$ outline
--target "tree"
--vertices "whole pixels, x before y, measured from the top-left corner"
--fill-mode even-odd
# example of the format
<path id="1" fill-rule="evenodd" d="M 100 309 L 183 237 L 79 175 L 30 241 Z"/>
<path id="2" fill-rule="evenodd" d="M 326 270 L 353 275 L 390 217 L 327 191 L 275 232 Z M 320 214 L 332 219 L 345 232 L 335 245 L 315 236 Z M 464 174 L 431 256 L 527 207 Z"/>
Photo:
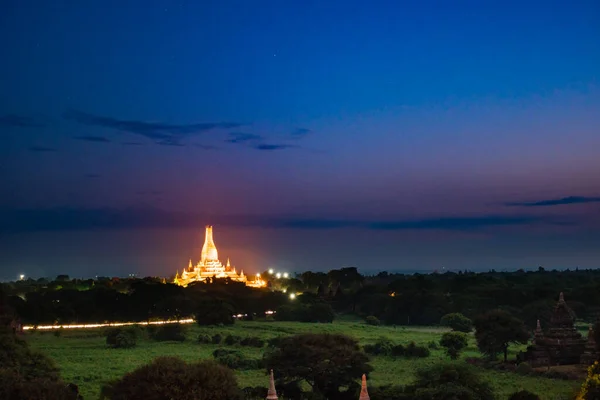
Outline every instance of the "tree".
<path id="1" fill-rule="evenodd" d="M 471 366 L 465 364 L 447 363 L 440 363 L 417 370 L 414 383 L 405 387 L 405 392 L 410 399 L 427 400 L 435 399 L 446 400 L 454 399 L 469 400 L 486 400 L 493 399 L 493 394 L 490 387 L 486 383 L 482 382 L 477 373 Z"/>
<path id="2" fill-rule="evenodd" d="M 372 367 L 368 364 L 369 358 L 360 348 L 358 342 L 353 338 L 340 334 L 301 334 L 283 338 L 274 351 L 265 355 L 265 364 L 267 368 L 274 370 L 280 383 L 284 385 L 296 385 L 305 382 L 312 387 L 313 392 L 326 398 L 334 399 L 339 396 L 341 387 L 348 387 L 353 385 L 362 375 L 371 371 Z"/>
<path id="3" fill-rule="evenodd" d="M 466 334 L 461 332 L 447 332 L 442 335 L 442 337 L 440 341 L 440 345 L 445 348 L 447 353 L 452 360 L 457 359 L 460 353 L 468 344 L 468 339 Z"/>
<path id="4" fill-rule="evenodd" d="M 213 361 L 203 361 L 189 364 L 176 357 L 159 357 L 149 364 L 141 367 L 125 375 L 120 379 L 102 388 L 102 399 L 117 400 L 142 399 L 149 400 L 158 400 L 175 398 L 181 400 L 242 400 L 243 398 L 235 377 L 231 370 Z"/>
<path id="5" fill-rule="evenodd" d="M 451 313 L 443 316 L 440 321 L 440 325 L 450 327 L 454 331 L 469 333 L 472 329 L 472 321 L 461 313 Z"/>
<path id="6" fill-rule="evenodd" d="M 477 345 L 480 351 L 494 361 L 499 353 L 504 353 L 504 362 L 507 362 L 507 355 L 509 344 L 514 343 L 526 344 L 529 338 L 529 335 L 522 321 L 506 312 L 501 310 L 492 310 L 476 318 L 475 323 Z"/>
<path id="7" fill-rule="evenodd" d="M 232 306 L 226 302 L 214 299 L 209 300 L 205 300 L 201 302 L 195 315 L 195 319 L 198 324 L 202 326 L 205 325 L 232 325 L 234 322 L 233 313 L 234 315 L 234 310 Z"/>
<path id="8" fill-rule="evenodd" d="M 407 392 L 412 392 L 413 396 L 409 398 L 416 400 L 453 400 L 457 399 L 466 400 L 493 400 L 494 396 L 491 388 L 487 383 L 482 381 L 474 368 L 466 364 L 450 363 L 442 363 L 433 365 L 417 371 L 416 376 L 415 383 L 407 387 Z"/>

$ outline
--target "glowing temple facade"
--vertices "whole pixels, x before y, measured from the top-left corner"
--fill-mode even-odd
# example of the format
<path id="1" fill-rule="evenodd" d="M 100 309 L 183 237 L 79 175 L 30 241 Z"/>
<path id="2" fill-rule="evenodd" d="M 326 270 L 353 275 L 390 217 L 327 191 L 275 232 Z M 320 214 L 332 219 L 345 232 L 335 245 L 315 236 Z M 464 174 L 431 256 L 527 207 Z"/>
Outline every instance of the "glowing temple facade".
<path id="1" fill-rule="evenodd" d="M 206 227 L 205 239 L 201 254 L 201 260 L 194 266 L 190 259 L 188 267 L 183 269 L 180 276 L 178 271 L 173 282 L 184 287 L 193 282 L 204 282 L 209 281 L 214 278 L 221 279 L 228 278 L 237 282 L 243 282 L 248 286 L 257 288 L 266 287 L 266 282 L 261 279 L 259 274 L 250 281 L 242 271 L 238 274 L 235 268 L 231 266 L 228 258 L 225 266 L 220 262 L 218 256 L 218 252 L 213 239 L 213 229 L 211 225 Z"/>

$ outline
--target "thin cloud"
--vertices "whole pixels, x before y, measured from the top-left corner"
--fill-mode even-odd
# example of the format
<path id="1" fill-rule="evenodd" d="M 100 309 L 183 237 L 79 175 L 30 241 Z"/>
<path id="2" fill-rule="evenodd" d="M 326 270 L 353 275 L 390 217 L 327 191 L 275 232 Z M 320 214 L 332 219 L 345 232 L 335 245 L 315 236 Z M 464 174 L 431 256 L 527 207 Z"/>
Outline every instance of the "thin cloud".
<path id="1" fill-rule="evenodd" d="M 40 146 L 31 146 L 27 149 L 32 152 L 57 152 L 58 150 L 58 149 L 50 147 Z"/>
<path id="2" fill-rule="evenodd" d="M 205 150 L 217 150 L 220 149 L 216 146 L 212 145 L 194 144 L 194 148 L 195 147 Z"/>
<path id="3" fill-rule="evenodd" d="M 140 146 L 145 144 L 138 142 L 123 142 L 120 144 L 128 146 Z"/>
<path id="4" fill-rule="evenodd" d="M 298 147 L 298 146 L 291 145 L 287 144 L 272 144 L 260 143 L 262 144 L 253 145 L 252 147 L 257 150 L 268 151 L 280 150 Z"/>
<path id="5" fill-rule="evenodd" d="M 93 179 L 100 178 L 101 176 L 101 175 L 93 173 L 89 173 L 84 175 L 85 178 Z"/>
<path id="6" fill-rule="evenodd" d="M 157 209 L 147 208 L 105 209 L 64 208 L 54 208 L 50 209 L 34 209 L 0 210 L 0 218 L 3 222 L 0 232 L 56 231 L 60 230 L 166 228 L 181 228 L 202 226 L 208 218 L 204 215 L 162 211 Z M 492 215 L 431 218 L 419 219 L 389 220 L 328 219 L 278 216 L 243 216 L 211 216 L 210 220 L 217 224 L 238 227 L 297 229 L 312 229 L 316 230 L 349 228 L 376 231 L 429 230 L 467 231 L 501 227 L 515 227 L 532 226 L 541 224 L 562 225 L 561 221 L 549 216 L 536 216 L 528 215 L 514 216 Z M 153 191 L 141 191 L 136 194 L 143 195 L 158 196 L 161 192 Z"/>
<path id="7" fill-rule="evenodd" d="M 300 139 L 312 133 L 312 132 L 310 129 L 306 128 L 298 128 L 291 133 L 292 138 L 296 139 Z"/>
<path id="8" fill-rule="evenodd" d="M 15 127 L 19 128 L 38 127 L 42 127 L 45 125 L 40 123 L 29 117 L 21 116 L 14 114 L 8 114 L 0 117 L 0 127 Z"/>
<path id="9" fill-rule="evenodd" d="M 232 143 L 244 143 L 256 141 L 265 139 L 261 136 L 261 135 L 249 133 L 236 132 L 232 132 L 228 135 L 230 136 L 229 138 L 225 140 L 225 142 Z"/>
<path id="10" fill-rule="evenodd" d="M 595 203 L 600 202 L 600 197 L 568 196 L 570 197 L 566 197 L 557 199 L 549 199 L 532 202 L 509 202 L 504 205 L 511 206 L 534 207 L 541 207 L 563 205 L 579 204 L 590 203 Z"/>
<path id="11" fill-rule="evenodd" d="M 121 132 L 126 132 L 139 135 L 152 140 L 157 144 L 166 145 L 178 145 L 182 139 L 189 136 L 203 133 L 211 130 L 236 128 L 242 126 L 243 124 L 232 122 L 200 123 L 190 124 L 172 124 L 131 120 L 124 120 L 108 117 L 95 115 L 75 110 L 69 110 L 62 115 L 65 119 L 74 121 L 84 125 L 102 127 L 112 129 Z"/>
<path id="12" fill-rule="evenodd" d="M 74 139 L 91 142 L 100 143 L 107 143 L 111 142 L 111 140 L 105 137 L 99 136 L 76 136 L 78 137 L 74 137 Z"/>

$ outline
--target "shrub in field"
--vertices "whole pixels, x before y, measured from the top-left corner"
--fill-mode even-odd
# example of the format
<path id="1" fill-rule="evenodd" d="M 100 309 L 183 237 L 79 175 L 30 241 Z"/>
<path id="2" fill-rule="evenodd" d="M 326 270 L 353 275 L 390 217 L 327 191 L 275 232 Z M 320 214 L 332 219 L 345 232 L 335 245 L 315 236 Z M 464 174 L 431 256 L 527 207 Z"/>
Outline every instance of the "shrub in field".
<path id="1" fill-rule="evenodd" d="M 261 348 L 263 347 L 265 343 L 264 340 L 263 340 L 258 337 L 245 337 L 240 341 L 240 345 L 245 346 Z"/>
<path id="2" fill-rule="evenodd" d="M 429 343 L 428 341 L 427 347 L 430 349 L 435 350 L 439 349 L 439 346 L 437 342 L 435 341 L 430 341 Z"/>
<path id="3" fill-rule="evenodd" d="M 443 316 L 440 321 L 440 325 L 450 327 L 454 331 L 467 333 L 471 331 L 473 325 L 472 321 L 461 313 L 451 313 Z"/>
<path id="4" fill-rule="evenodd" d="M 587 373 L 587 377 L 583 384 L 579 393 L 576 398 L 576 400 L 596 400 L 600 399 L 600 362 L 597 360 L 594 364 L 589 367 Z"/>
<path id="5" fill-rule="evenodd" d="M 428 348 L 423 346 L 418 346 L 415 342 L 411 342 L 410 344 L 405 347 L 405 357 L 412 358 L 424 358 L 429 356 L 430 352 Z"/>
<path id="6" fill-rule="evenodd" d="M 369 354 L 374 355 L 391 355 L 394 344 L 389 338 L 381 337 L 373 344 L 363 346 L 364 351 Z"/>
<path id="7" fill-rule="evenodd" d="M 532 367 L 526 362 L 521 362 L 517 367 L 515 371 L 517 373 L 521 375 L 530 375 L 534 372 Z"/>
<path id="8" fill-rule="evenodd" d="M 263 364 L 262 360 L 254 359 L 249 359 L 245 357 L 242 353 L 236 350 L 232 350 L 220 348 L 221 349 L 217 349 L 213 352 L 213 356 L 218 363 L 223 365 L 229 368 L 238 370 L 261 369 Z"/>
<path id="9" fill-rule="evenodd" d="M 106 343 L 109 347 L 116 348 L 130 348 L 135 347 L 136 343 L 136 331 L 131 329 L 119 328 L 110 328 L 106 333 Z"/>
<path id="10" fill-rule="evenodd" d="M 456 332 L 447 332 L 443 334 L 440 341 L 440 345 L 445 348 L 447 355 L 453 360 L 458 358 L 461 352 L 468 344 L 468 339 L 466 334 L 461 332 Z"/>
<path id="11" fill-rule="evenodd" d="M 217 333 L 218 334 L 213 335 L 212 338 L 212 343 L 215 344 L 220 344 L 222 340 L 222 335 Z"/>
<path id="12" fill-rule="evenodd" d="M 181 342 L 185 340 L 184 327 L 178 323 L 173 324 L 169 324 L 161 325 L 156 331 L 153 336 L 153 339 L 157 341 L 177 341 Z"/>
<path id="13" fill-rule="evenodd" d="M 247 387 L 243 388 L 243 392 L 246 399 L 264 399 L 266 398 L 268 394 L 268 390 L 266 387 L 262 386 L 256 386 L 254 387 Z"/>
<path id="14" fill-rule="evenodd" d="M 174 357 L 159 357 L 149 364 L 141 367 L 125 375 L 120 379 L 103 387 L 103 398 L 111 400 L 128 400 L 133 399 L 158 400 L 175 398 L 179 400 L 243 400 L 243 395 L 237 384 L 236 378 L 231 370 L 213 361 L 203 361 L 195 363 L 186 363 L 182 360 Z"/>
<path id="15" fill-rule="evenodd" d="M 213 339 L 210 335 L 201 333 L 200 335 L 199 333 L 197 340 L 199 343 L 206 344 L 211 344 L 213 343 Z"/>
<path id="16" fill-rule="evenodd" d="M 540 397 L 533 393 L 526 390 L 521 390 L 521 391 L 511 394 L 508 400 L 540 400 Z"/>
<path id="17" fill-rule="evenodd" d="M 36 378 L 31 380 L 27 380 L 13 371 L 0 369 L 0 397 L 4 400 L 76 400 L 81 399 L 77 390 L 74 390 L 63 382 L 40 378 Z"/>
<path id="18" fill-rule="evenodd" d="M 380 321 L 377 317 L 370 315 L 372 316 L 367 316 L 365 319 L 366 324 L 374 326 L 378 326 L 382 323 Z"/>
<path id="19" fill-rule="evenodd" d="M 230 346 L 235 345 L 240 343 L 241 339 L 241 337 L 240 336 L 232 335 L 231 334 L 226 336 L 223 342 L 226 345 Z"/>
<path id="20" fill-rule="evenodd" d="M 284 337 L 282 336 L 277 336 L 267 340 L 267 346 L 270 347 L 278 347 L 281 341 Z"/>

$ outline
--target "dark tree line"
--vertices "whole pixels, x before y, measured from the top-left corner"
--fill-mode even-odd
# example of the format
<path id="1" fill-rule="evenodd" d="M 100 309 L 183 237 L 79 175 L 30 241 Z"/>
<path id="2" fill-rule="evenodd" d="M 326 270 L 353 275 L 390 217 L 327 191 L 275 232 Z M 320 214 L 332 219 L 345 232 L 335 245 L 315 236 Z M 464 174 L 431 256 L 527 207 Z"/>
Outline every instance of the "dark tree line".
<path id="1" fill-rule="evenodd" d="M 52 281 L 43 279 L 13 282 L 4 285 L 7 306 L 16 312 L 25 323 L 32 324 L 56 323 L 60 324 L 111 321 L 137 321 L 191 317 L 210 304 L 220 303 L 235 314 L 247 314 L 249 318 L 264 316 L 267 310 L 281 311 L 279 319 L 329 322 L 332 318 L 331 308 L 338 313 L 352 313 L 363 317 L 374 316 L 383 324 L 400 325 L 423 325 L 438 324 L 443 315 L 459 312 L 472 319 L 490 310 L 501 309 L 524 321 L 528 328 L 533 329 L 538 318 L 546 326 L 559 292 L 564 292 L 568 304 L 581 319 L 594 320 L 600 315 L 600 270 L 545 271 L 542 267 L 536 271 L 497 272 L 493 271 L 485 273 L 459 272 L 408 275 L 381 273 L 376 276 L 364 276 L 359 274 L 356 268 L 343 268 L 327 272 L 305 272 L 288 279 L 278 279 L 268 274 L 262 274 L 270 281 L 267 289 L 253 289 L 232 281 L 218 280 L 210 284 L 196 283 L 184 288 L 155 278 L 135 279 L 101 278 L 94 280 L 79 280 L 63 275 Z M 288 295 L 292 293 L 299 295 L 293 302 Z"/>

